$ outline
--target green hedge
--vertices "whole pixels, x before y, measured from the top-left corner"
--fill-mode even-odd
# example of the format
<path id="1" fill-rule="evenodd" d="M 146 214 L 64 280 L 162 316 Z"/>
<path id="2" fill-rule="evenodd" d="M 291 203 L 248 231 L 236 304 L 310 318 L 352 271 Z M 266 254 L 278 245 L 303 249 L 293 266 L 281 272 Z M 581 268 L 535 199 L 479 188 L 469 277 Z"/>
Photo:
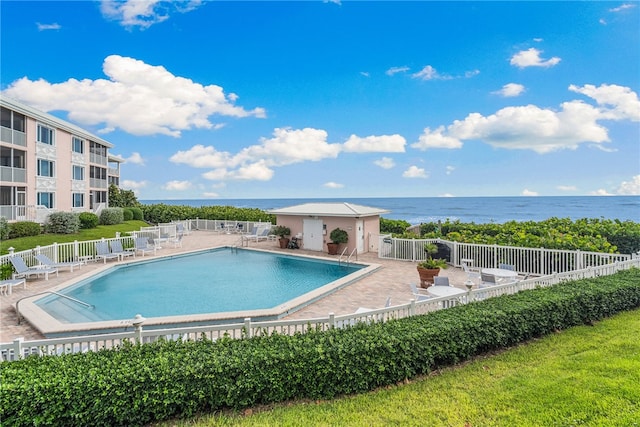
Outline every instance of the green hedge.
<path id="1" fill-rule="evenodd" d="M 226 408 L 241 408 L 299 398 L 326 399 L 345 394 L 362 392 L 417 376 L 488 351 L 504 348 L 537 337 L 577 325 L 587 324 L 622 311 L 640 307 L 640 269 L 633 269 L 610 276 L 578 281 L 486 300 L 424 315 L 382 323 L 289 336 L 275 335 L 248 339 L 188 342 L 160 342 L 144 345 L 127 344 L 120 349 L 52 357 L 31 357 L 24 360 L 2 363 L 2 382 L 0 386 L 0 418 L 4 425 L 57 425 L 134 426 L 178 416 L 190 416 L 202 411 L 210 412 Z"/>

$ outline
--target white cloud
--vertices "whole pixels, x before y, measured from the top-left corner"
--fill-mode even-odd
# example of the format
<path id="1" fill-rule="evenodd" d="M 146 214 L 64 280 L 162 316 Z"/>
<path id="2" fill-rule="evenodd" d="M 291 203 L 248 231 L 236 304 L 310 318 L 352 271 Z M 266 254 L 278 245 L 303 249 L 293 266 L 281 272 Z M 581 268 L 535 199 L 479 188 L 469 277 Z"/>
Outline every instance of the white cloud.
<path id="1" fill-rule="evenodd" d="M 556 188 L 560 191 L 577 191 L 577 187 L 573 185 L 558 185 Z"/>
<path id="2" fill-rule="evenodd" d="M 533 38 L 534 41 L 538 43 L 542 42 L 545 40 L 542 38 Z"/>
<path id="3" fill-rule="evenodd" d="M 390 152 L 401 153 L 405 151 L 405 146 L 406 142 L 405 138 L 397 134 L 392 135 L 371 136 L 363 137 L 359 137 L 355 135 L 351 135 L 349 139 L 344 144 L 342 149 L 346 152 Z"/>
<path id="4" fill-rule="evenodd" d="M 527 189 L 524 189 L 521 194 L 523 196 L 538 196 L 538 192 Z"/>
<path id="5" fill-rule="evenodd" d="M 231 155 L 227 152 L 220 152 L 211 146 L 205 146 L 198 144 L 185 151 L 179 151 L 169 158 L 170 161 L 175 163 L 188 165 L 195 168 L 222 168 L 227 166 L 231 161 Z"/>
<path id="6" fill-rule="evenodd" d="M 387 70 L 385 73 L 386 74 L 390 76 L 394 76 L 393 75 L 398 73 L 402 73 L 406 72 L 410 70 L 410 68 L 406 66 L 401 66 L 403 67 L 393 67 Z"/>
<path id="7" fill-rule="evenodd" d="M 454 195 L 450 193 L 444 193 L 437 196 L 440 197 L 447 198 L 454 197 Z"/>
<path id="8" fill-rule="evenodd" d="M 183 181 L 173 180 L 166 183 L 166 184 L 162 186 L 163 189 L 169 191 L 182 191 L 191 188 L 192 184 L 188 181 Z"/>
<path id="9" fill-rule="evenodd" d="M 436 69 L 430 65 L 426 65 L 423 69 L 416 73 L 412 74 L 413 78 L 424 80 L 447 80 L 452 78 L 452 77 L 438 73 Z"/>
<path id="10" fill-rule="evenodd" d="M 504 108 L 488 116 L 484 116 L 479 113 L 472 113 L 462 120 L 456 120 L 446 128 L 442 126 L 433 131 L 426 128 L 419 141 L 410 146 L 423 150 L 434 147 L 443 148 L 458 148 L 464 140 L 480 140 L 498 148 L 531 150 L 541 154 L 566 149 L 576 149 L 582 143 L 604 144 L 609 142 L 608 129 L 597 122 L 603 120 L 630 120 L 637 121 L 640 117 L 640 106 L 637 95 L 628 88 L 612 85 L 590 86 L 577 87 L 572 85 L 569 90 L 584 94 L 596 100 L 598 107 L 576 100 L 562 103 L 560 110 L 545 109 L 534 105 L 518 106 Z"/>
<path id="11" fill-rule="evenodd" d="M 603 25 L 607 25 L 607 21 L 604 18 L 600 18 L 599 21 L 599 23 Z"/>
<path id="12" fill-rule="evenodd" d="M 585 95 L 595 100 L 599 106 L 613 108 L 602 108 L 602 118 L 613 120 L 625 120 L 640 121 L 640 101 L 637 94 L 627 87 L 603 84 L 597 87 L 593 85 L 588 84 L 581 87 L 574 85 L 569 85 L 569 90 L 578 93 Z"/>
<path id="13" fill-rule="evenodd" d="M 640 195 L 640 175 L 636 175 L 632 177 L 631 181 L 623 181 L 620 185 L 616 190 L 616 194 L 621 195 Z"/>
<path id="14" fill-rule="evenodd" d="M 445 136 L 443 133 L 445 130 L 444 126 L 441 126 L 432 131 L 428 127 L 424 129 L 423 134 L 419 138 L 418 142 L 411 144 L 411 147 L 424 151 L 428 149 L 436 148 L 453 149 L 461 148 L 463 144 L 459 139 L 451 136 Z"/>
<path id="15" fill-rule="evenodd" d="M 201 4 L 201 0 L 174 0 L 170 1 L 156 0 L 127 0 L 123 1 L 111 0 L 101 0 L 101 12 L 105 18 L 120 22 L 123 27 L 130 28 L 138 27 L 141 29 L 145 29 L 157 23 L 161 23 L 169 19 L 169 13 L 174 12 L 181 13 L 185 13 L 195 9 Z"/>
<path id="16" fill-rule="evenodd" d="M 36 23 L 38 30 L 38 31 L 57 30 L 61 29 L 62 27 L 58 23 L 48 24 L 44 24 L 37 22 L 39 23 Z"/>
<path id="17" fill-rule="evenodd" d="M 145 165 L 145 161 L 141 154 L 137 152 L 133 152 L 128 158 L 125 158 L 126 163 L 131 164 Z"/>
<path id="18" fill-rule="evenodd" d="M 428 178 L 429 174 L 425 171 L 425 169 L 417 167 L 418 166 L 411 166 L 405 171 L 404 171 L 402 176 L 405 178 Z"/>
<path id="19" fill-rule="evenodd" d="M 636 7 L 636 5 L 635 4 L 625 3 L 627 4 L 622 4 L 621 6 L 609 9 L 609 11 L 615 13 L 619 12 Z"/>
<path id="20" fill-rule="evenodd" d="M 609 153 L 618 151 L 618 149 L 614 148 L 606 147 L 601 144 L 590 144 L 589 147 L 590 148 L 596 149 L 601 151 Z"/>
<path id="21" fill-rule="evenodd" d="M 360 72 L 361 75 L 365 77 L 369 77 L 370 75 L 370 73 L 368 72 Z"/>
<path id="22" fill-rule="evenodd" d="M 395 167 L 395 163 L 393 159 L 388 157 L 384 157 L 382 158 L 373 162 L 373 163 L 378 166 L 384 169 L 390 169 L 394 167 Z"/>
<path id="23" fill-rule="evenodd" d="M 120 185 L 121 188 L 127 189 L 138 190 L 143 188 L 147 186 L 149 182 L 142 180 L 144 181 L 142 181 L 123 180 Z"/>
<path id="24" fill-rule="evenodd" d="M 234 171 L 229 172 L 228 179 L 239 180 L 247 180 L 268 181 L 274 176 L 274 171 L 268 166 L 266 161 L 260 160 L 255 162 L 240 166 Z"/>
<path id="25" fill-rule="evenodd" d="M 515 83 L 509 83 L 504 85 L 501 89 L 492 93 L 500 95 L 504 97 L 514 97 L 518 96 L 524 92 L 525 88 L 523 85 Z"/>
<path id="26" fill-rule="evenodd" d="M 548 68 L 557 65 L 562 59 L 558 57 L 553 57 L 547 60 L 543 60 L 539 55 L 543 52 L 534 48 L 530 48 L 530 49 L 518 52 L 519 53 L 514 54 L 510 61 L 511 64 L 520 68 L 531 67 L 533 66 L 538 67 L 543 67 Z"/>
<path id="27" fill-rule="evenodd" d="M 446 166 L 446 175 L 450 175 L 456 168 L 453 166 Z"/>
<path id="28" fill-rule="evenodd" d="M 209 116 L 215 115 L 241 118 L 250 116 L 265 117 L 264 109 L 258 108 L 248 111 L 232 103 L 238 97 L 233 94 L 225 95 L 223 88 L 216 85 L 204 86 L 186 78 L 175 76 L 161 66 L 152 66 L 133 58 L 111 55 L 104 60 L 103 69 L 109 80 L 70 79 L 65 82 L 53 84 L 43 80 L 32 81 L 25 77 L 13 82 L 1 93 L 44 111 L 60 110 L 69 112 L 69 119 L 82 125 L 102 125 L 105 132 L 120 129 L 134 135 L 149 135 L 160 134 L 179 137 L 182 131 L 194 128 L 211 129 L 215 127 L 209 120 Z"/>
<path id="29" fill-rule="evenodd" d="M 339 189 L 344 187 L 344 185 L 339 183 L 333 182 L 328 182 L 324 184 L 323 183 L 323 187 L 335 189 Z"/>
<path id="30" fill-rule="evenodd" d="M 589 193 L 590 195 L 599 196 L 608 196 L 613 195 L 609 193 L 604 189 L 599 189 Z"/>
<path id="31" fill-rule="evenodd" d="M 214 192 L 204 192 L 202 195 L 203 197 L 208 198 L 215 198 L 219 197 L 219 194 Z"/>

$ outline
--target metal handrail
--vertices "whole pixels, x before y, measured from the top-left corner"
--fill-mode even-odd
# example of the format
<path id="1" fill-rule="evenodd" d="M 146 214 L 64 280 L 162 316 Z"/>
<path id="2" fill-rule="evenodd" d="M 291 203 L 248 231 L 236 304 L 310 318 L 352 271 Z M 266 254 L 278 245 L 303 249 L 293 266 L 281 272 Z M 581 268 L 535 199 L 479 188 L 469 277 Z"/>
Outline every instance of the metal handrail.
<path id="1" fill-rule="evenodd" d="M 93 309 L 95 308 L 95 305 L 87 303 L 69 296 L 60 293 L 55 291 L 44 291 L 35 295 L 26 296 L 20 299 L 16 303 L 16 310 L 18 321 L 18 325 L 20 325 L 22 316 L 19 309 L 19 305 L 22 300 L 36 296 L 40 295 L 49 294 L 53 294 L 67 299 L 77 303 Z"/>

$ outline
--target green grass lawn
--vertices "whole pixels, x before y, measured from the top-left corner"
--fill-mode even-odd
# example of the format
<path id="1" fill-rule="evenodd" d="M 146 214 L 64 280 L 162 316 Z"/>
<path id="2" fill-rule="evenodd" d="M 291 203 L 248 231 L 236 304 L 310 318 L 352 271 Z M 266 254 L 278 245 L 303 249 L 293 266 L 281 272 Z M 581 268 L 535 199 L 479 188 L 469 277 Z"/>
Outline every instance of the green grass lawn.
<path id="1" fill-rule="evenodd" d="M 228 413 L 202 416 L 192 420 L 174 420 L 157 426 L 216 426 L 220 425 L 257 426 L 465 426 L 640 426 L 640 309 L 600 321 L 592 326 L 577 327 L 512 348 L 498 354 L 479 357 L 467 363 L 447 369 L 409 383 L 386 388 L 362 395 L 350 396 L 330 401 L 315 401 L 293 402 L 268 408 L 254 408 L 241 414 Z"/>
<path id="2" fill-rule="evenodd" d="M 83 229 L 75 234 L 44 234 L 7 240 L 0 242 L 0 254 L 8 254 L 8 247 L 13 247 L 17 252 L 34 248 L 37 246 L 46 246 L 55 243 L 64 243 L 76 241 L 98 240 L 103 237 L 108 238 L 114 238 L 117 232 L 121 232 L 123 236 L 125 232 L 132 231 L 139 231 L 141 227 L 150 226 L 146 222 L 137 220 L 132 220 L 114 225 L 101 225 L 96 228 L 90 229 Z"/>

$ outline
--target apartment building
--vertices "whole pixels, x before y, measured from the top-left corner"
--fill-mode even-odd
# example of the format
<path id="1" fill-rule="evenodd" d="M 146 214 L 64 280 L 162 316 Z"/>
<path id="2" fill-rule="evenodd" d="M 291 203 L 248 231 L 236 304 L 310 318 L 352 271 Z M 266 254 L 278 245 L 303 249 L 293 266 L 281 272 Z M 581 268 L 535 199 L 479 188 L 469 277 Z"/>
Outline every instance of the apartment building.
<path id="1" fill-rule="evenodd" d="M 100 210 L 108 206 L 108 188 L 111 183 L 119 185 L 121 158 L 109 154 L 109 149 L 113 147 L 111 143 L 86 131 L 75 125 L 12 99 L 2 96 L 0 100 L 1 111 L 0 126 L 0 215 L 11 221 L 29 220 L 43 222 L 50 213 L 56 211 L 79 212 L 92 212 L 99 214 Z"/>

